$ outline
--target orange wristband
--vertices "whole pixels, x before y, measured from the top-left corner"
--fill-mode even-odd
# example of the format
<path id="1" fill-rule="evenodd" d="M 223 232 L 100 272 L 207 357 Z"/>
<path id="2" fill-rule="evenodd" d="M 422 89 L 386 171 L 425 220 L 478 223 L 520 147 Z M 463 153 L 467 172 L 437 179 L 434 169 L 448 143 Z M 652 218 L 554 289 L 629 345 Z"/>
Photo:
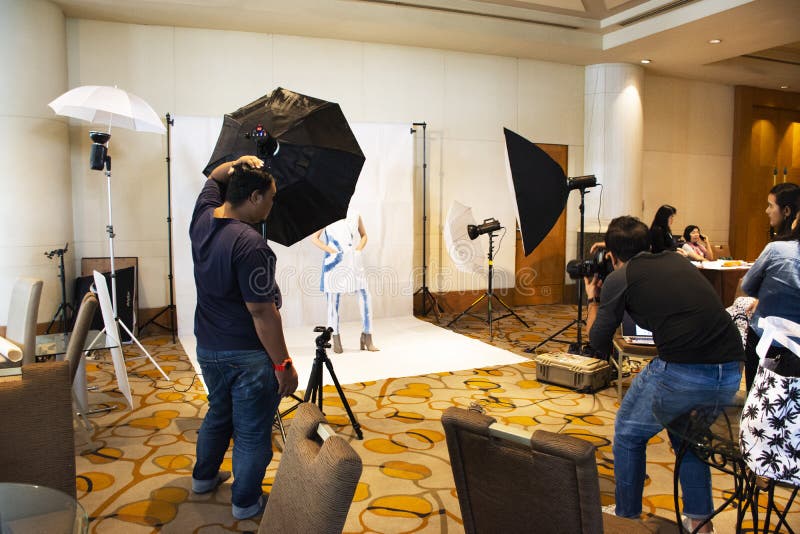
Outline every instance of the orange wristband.
<path id="1" fill-rule="evenodd" d="M 277 371 L 284 371 L 292 367 L 293 363 L 291 358 L 287 356 L 280 365 L 276 365 L 273 363 L 274 370 Z"/>

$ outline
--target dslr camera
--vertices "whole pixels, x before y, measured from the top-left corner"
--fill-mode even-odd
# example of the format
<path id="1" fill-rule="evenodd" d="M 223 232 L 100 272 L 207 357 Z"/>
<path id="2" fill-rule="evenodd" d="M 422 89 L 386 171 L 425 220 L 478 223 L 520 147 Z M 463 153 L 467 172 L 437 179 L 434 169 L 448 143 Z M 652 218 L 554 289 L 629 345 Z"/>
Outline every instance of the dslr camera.
<path id="1" fill-rule="evenodd" d="M 566 270 L 570 278 L 576 280 L 585 277 L 591 278 L 596 274 L 601 281 L 613 270 L 612 261 L 606 257 L 607 250 L 603 247 L 599 247 L 591 257 L 582 261 L 578 260 L 572 260 L 567 263 Z"/>

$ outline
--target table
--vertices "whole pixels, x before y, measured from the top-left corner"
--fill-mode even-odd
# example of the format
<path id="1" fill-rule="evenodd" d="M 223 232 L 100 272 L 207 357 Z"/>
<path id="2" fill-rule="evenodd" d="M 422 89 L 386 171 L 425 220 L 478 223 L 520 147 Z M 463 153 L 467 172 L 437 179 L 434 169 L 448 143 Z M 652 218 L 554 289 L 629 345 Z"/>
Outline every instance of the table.
<path id="1" fill-rule="evenodd" d="M 679 501 L 679 472 L 683 458 L 690 450 L 702 461 L 713 468 L 731 475 L 734 480 L 734 491 L 712 514 L 709 520 L 735 502 L 737 510 L 736 532 L 741 532 L 743 521 L 749 511 L 754 527 L 753 533 L 759 533 L 758 502 L 760 492 L 766 489 L 768 497 L 763 532 L 768 532 L 772 512 L 777 516 L 776 532 L 785 527 L 790 533 L 794 532 L 784 520 L 798 492 L 798 488 L 790 489 L 791 495 L 785 510 L 779 510 L 774 501 L 775 482 L 756 476 L 748 469 L 739 448 L 739 423 L 745 399 L 744 392 L 740 392 L 731 399 L 720 398 L 713 392 L 698 391 L 691 399 L 683 392 L 679 398 L 672 398 L 668 395 L 656 402 L 653 409 L 656 416 L 666 429 L 681 440 L 682 444 L 676 455 L 673 485 L 676 515 L 679 525 L 681 521 Z"/>
<path id="2" fill-rule="evenodd" d="M 62 355 L 66 353 L 71 333 L 56 333 L 36 336 L 36 343 L 35 356 L 38 362 L 50 357 Z M 83 351 L 89 351 L 112 348 L 118 346 L 109 336 L 97 330 L 90 330 L 87 335 L 85 345 Z"/>
<path id="3" fill-rule="evenodd" d="M 42 361 L 52 357 L 61 358 L 66 352 L 71 333 L 57 333 L 36 336 L 36 346 L 35 355 L 36 361 Z M 88 403 L 85 367 L 85 359 L 81 358 L 73 383 L 73 390 L 81 413 L 88 413 Z M 89 330 L 83 350 L 87 352 L 117 347 L 119 344 L 103 332 L 96 330 Z"/>
<path id="4" fill-rule="evenodd" d="M 0 486 L 0 532 L 18 534 L 67 534 L 88 532 L 88 517 L 82 506 L 72 497 L 62 492 L 46 487 L 27 484 L 2 482 Z"/>
<path id="5" fill-rule="evenodd" d="M 740 280 L 746 273 L 749 269 L 751 265 L 746 265 L 735 267 L 722 267 L 720 262 L 704 262 L 698 265 L 698 269 L 703 276 L 708 279 L 721 299 L 725 307 L 732 305 L 735 299 Z"/>

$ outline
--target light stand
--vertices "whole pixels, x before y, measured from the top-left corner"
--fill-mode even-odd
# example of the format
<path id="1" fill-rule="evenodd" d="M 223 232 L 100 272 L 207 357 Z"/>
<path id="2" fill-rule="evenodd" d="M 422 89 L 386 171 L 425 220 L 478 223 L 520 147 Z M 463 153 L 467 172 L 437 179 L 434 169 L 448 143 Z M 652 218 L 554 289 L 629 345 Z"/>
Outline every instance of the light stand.
<path id="1" fill-rule="evenodd" d="M 170 128 L 175 123 L 168 112 L 166 115 L 166 138 L 167 148 L 166 163 L 168 212 L 166 221 L 168 228 L 168 272 L 169 294 L 169 304 L 162 309 L 147 321 L 139 326 L 140 333 L 148 324 L 154 324 L 163 329 L 171 331 L 173 345 L 176 341 L 176 334 L 174 294 L 173 259 L 173 249 L 171 207 L 171 155 Z M 163 325 L 156 320 L 165 313 L 169 313 L 169 326 Z"/>
<path id="2" fill-rule="evenodd" d="M 426 147 L 427 143 L 426 132 L 427 123 L 423 122 L 419 123 L 415 122 L 410 130 L 412 134 L 416 132 L 413 126 L 421 126 L 423 131 L 423 169 L 422 184 L 423 200 L 422 211 L 423 215 L 422 220 L 422 236 L 423 240 L 422 261 L 422 286 L 414 293 L 412 297 L 421 294 L 422 304 L 422 316 L 427 316 L 429 311 L 428 306 L 430 302 L 430 310 L 432 310 L 438 324 L 440 320 L 440 312 L 444 311 L 429 290 L 427 286 L 427 180 L 427 160 Z"/>
<path id="3" fill-rule="evenodd" d="M 111 158 L 107 154 L 107 144 L 111 136 L 107 133 L 93 131 L 89 134 L 93 142 L 90 160 L 92 170 L 103 170 L 106 177 L 107 187 L 108 224 L 106 228 L 109 241 L 112 306 L 114 320 L 128 335 L 166 380 L 170 380 L 168 376 L 155 360 L 139 341 L 133 333 L 117 315 L 117 300 L 114 245 L 114 237 L 111 186 Z M 105 327 L 95 338 L 89 346 L 93 346 L 96 341 L 106 331 Z M 119 343 L 120 339 L 112 341 Z"/>
<path id="4" fill-rule="evenodd" d="M 303 402 L 317 403 L 319 409 L 323 412 L 323 363 L 327 369 L 333 381 L 341 402 L 344 407 L 358 439 L 362 441 L 363 435 L 360 425 L 352 411 L 348 401 L 345 396 L 333 368 L 332 363 L 328 357 L 325 349 L 331 347 L 330 341 L 333 330 L 331 327 L 316 326 L 313 331 L 321 334 L 316 339 L 316 354 L 304 396 Z M 298 404 L 279 414 L 277 422 L 280 426 L 283 435 L 281 418 L 295 410 Z"/>
<path id="5" fill-rule="evenodd" d="M 572 344 L 570 340 L 555 339 L 561 334 L 573 326 L 577 326 L 577 338 L 576 342 L 577 348 L 576 354 L 581 354 L 582 348 L 582 332 L 586 323 L 583 319 L 582 311 L 584 290 L 583 285 L 583 279 L 579 278 L 577 282 L 578 288 L 578 296 L 577 319 L 572 321 L 564 327 L 533 347 L 526 348 L 525 353 L 533 353 L 540 347 L 550 341 L 567 344 Z M 579 206 L 580 216 L 579 248 L 580 254 L 580 261 L 582 265 L 584 260 L 585 218 L 585 196 L 587 187 L 594 186 L 588 184 L 578 187 L 580 194 L 580 202 Z"/>
<path id="6" fill-rule="evenodd" d="M 64 256 L 68 250 L 68 242 L 63 249 L 57 249 L 44 253 L 50 260 L 55 256 L 59 257 L 59 277 L 61 285 L 62 299 L 53 317 L 46 330 L 46 333 L 49 334 L 52 327 L 60 314 L 61 316 L 62 330 L 65 335 L 68 331 L 68 326 L 75 313 L 73 306 L 67 302 L 66 291 Z"/>
<path id="7" fill-rule="evenodd" d="M 488 323 L 490 332 L 490 341 L 493 341 L 493 322 L 510 316 L 514 317 L 522 323 L 525 327 L 529 328 L 529 325 L 518 315 L 499 297 L 493 291 L 493 241 L 495 237 L 495 233 L 490 231 L 489 237 L 488 266 L 489 264 L 487 291 L 477 299 L 466 309 L 447 324 L 448 328 L 456 323 L 462 316 L 467 315 L 483 320 L 483 317 L 470 313 L 472 309 L 486 298 L 488 308 L 486 322 Z M 494 318 L 492 304 L 494 299 L 509 312 L 499 317 Z"/>

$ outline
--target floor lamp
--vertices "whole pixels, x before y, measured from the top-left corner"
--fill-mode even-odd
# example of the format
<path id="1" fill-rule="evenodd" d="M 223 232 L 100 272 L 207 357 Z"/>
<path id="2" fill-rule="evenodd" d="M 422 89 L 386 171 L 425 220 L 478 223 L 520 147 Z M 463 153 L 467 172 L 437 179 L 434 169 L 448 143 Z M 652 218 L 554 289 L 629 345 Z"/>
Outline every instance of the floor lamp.
<path id="1" fill-rule="evenodd" d="M 169 304 L 163 308 L 147 321 L 139 326 L 139 332 L 150 324 L 154 324 L 159 327 L 171 331 L 172 341 L 173 345 L 176 341 L 176 332 L 174 294 L 173 259 L 172 223 L 171 210 L 171 146 L 170 135 L 171 127 L 175 123 L 168 112 L 165 117 L 166 119 L 166 141 L 167 145 L 166 164 L 167 188 L 167 200 L 168 214 L 166 219 L 168 230 L 168 273 L 169 295 Z M 169 313 L 169 326 L 163 325 L 156 320 L 165 313 Z"/>
<path id="2" fill-rule="evenodd" d="M 438 324 L 440 320 L 440 314 L 443 310 L 429 290 L 427 283 L 427 151 L 427 141 L 426 132 L 427 124 L 424 122 L 414 122 L 410 130 L 411 135 L 417 131 L 413 126 L 421 126 L 423 133 L 423 161 L 422 190 L 423 194 L 422 213 L 422 234 L 423 238 L 422 259 L 422 286 L 412 295 L 414 296 L 420 293 L 422 301 L 422 316 L 426 316 L 431 309 L 432 310 Z M 430 304 L 430 309 L 429 311 L 428 304 Z"/>

